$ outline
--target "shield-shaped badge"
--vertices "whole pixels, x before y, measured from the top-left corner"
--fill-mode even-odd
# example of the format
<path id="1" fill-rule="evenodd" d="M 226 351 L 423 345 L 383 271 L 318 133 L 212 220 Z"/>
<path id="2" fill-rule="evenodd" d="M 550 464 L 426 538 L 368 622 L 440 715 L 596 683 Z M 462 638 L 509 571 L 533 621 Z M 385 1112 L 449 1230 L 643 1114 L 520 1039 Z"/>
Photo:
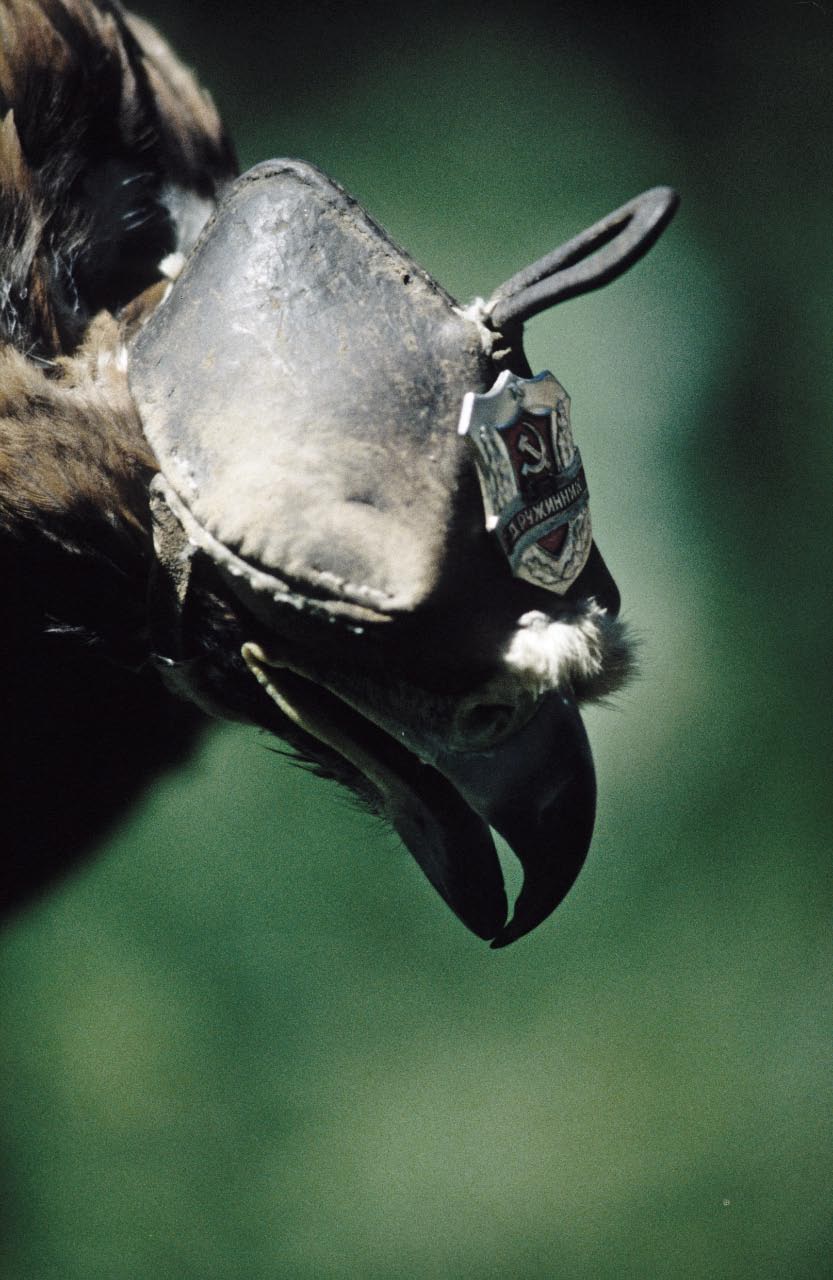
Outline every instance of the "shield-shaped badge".
<path id="1" fill-rule="evenodd" d="M 487 394 L 465 394 L 459 428 L 473 446 L 484 503 L 487 529 L 496 533 L 514 574 L 560 595 L 566 592 L 584 567 L 590 551 L 592 534 L 588 504 L 588 491 L 580 454 L 573 441 L 569 413 L 569 395 L 551 373 L 544 372 L 529 380 L 505 370 Z"/>

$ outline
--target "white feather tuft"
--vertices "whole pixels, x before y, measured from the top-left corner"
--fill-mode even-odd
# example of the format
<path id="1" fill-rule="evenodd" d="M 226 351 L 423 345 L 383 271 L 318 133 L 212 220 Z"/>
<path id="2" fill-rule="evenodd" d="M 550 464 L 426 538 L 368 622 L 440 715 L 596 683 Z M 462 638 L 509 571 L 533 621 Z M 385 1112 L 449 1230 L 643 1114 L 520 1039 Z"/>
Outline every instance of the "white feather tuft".
<path id="1" fill-rule="evenodd" d="M 595 601 L 589 600 L 580 612 L 566 620 L 554 621 L 541 612 L 535 611 L 522 615 L 505 656 L 505 663 L 530 691 L 539 696 L 549 691 L 568 688 L 594 680 L 602 670 L 605 647 L 603 623 L 608 615 Z"/>

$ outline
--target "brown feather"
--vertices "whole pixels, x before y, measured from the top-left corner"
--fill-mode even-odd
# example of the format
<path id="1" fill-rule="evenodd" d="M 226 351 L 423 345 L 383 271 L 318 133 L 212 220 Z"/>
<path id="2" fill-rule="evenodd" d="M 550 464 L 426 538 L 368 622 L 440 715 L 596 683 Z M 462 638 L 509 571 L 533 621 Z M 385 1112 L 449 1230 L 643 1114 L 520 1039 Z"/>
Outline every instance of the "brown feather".
<path id="1" fill-rule="evenodd" d="M 77 347 L 91 318 L 102 308 L 116 310 L 161 277 L 160 264 L 171 252 L 186 252 L 223 184 L 237 172 L 234 154 L 210 99 L 151 27 L 104 0 L 0 0 L 0 246 L 0 337 L 22 350 L 50 357 Z"/>
<path id="2" fill-rule="evenodd" d="M 24 586 L 17 621 L 22 628 L 55 629 L 93 640 L 119 661 L 138 662 L 146 655 L 146 593 L 151 554 L 146 486 L 155 466 L 127 386 L 124 341 L 160 301 L 166 282 L 160 265 L 169 254 L 186 251 L 224 183 L 236 173 L 234 155 L 211 101 L 153 28 L 106 0 L 0 0 L 0 555 Z"/>

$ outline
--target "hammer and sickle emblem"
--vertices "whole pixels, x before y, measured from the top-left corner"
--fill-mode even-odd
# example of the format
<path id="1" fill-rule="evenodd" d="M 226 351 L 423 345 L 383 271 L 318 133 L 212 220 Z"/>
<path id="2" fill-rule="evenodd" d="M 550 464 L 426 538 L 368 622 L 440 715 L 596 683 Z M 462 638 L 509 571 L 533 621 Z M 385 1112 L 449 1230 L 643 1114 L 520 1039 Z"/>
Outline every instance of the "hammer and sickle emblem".
<path id="1" fill-rule="evenodd" d="M 532 460 L 522 462 L 521 471 L 522 475 L 536 475 L 548 468 L 548 463 L 546 446 L 538 430 L 531 424 L 525 422 L 523 432 L 519 435 L 517 445 L 518 452 Z"/>

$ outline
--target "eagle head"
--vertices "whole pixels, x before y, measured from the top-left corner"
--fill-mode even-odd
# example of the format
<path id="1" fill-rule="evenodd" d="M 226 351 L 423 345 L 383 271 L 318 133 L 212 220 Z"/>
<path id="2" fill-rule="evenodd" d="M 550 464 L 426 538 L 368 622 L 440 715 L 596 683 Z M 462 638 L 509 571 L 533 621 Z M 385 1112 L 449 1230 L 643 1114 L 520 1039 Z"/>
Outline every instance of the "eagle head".
<path id="1" fill-rule="evenodd" d="M 652 245 L 673 214 L 677 197 L 666 187 L 646 192 L 504 283 L 487 299 L 460 306 L 328 176 L 298 160 L 270 160 L 235 179 L 234 156 L 211 104 L 152 29 L 104 0 L 7 0 L 0 72 L 0 223 L 5 233 L 0 316 L 0 532 L 10 559 L 39 568 L 31 623 L 97 646 L 103 658 L 160 679 L 166 688 L 213 715 L 252 722 L 274 732 L 317 771 L 350 787 L 393 827 L 451 909 L 477 935 L 501 947 L 532 929 L 557 907 L 583 865 L 594 825 L 596 782 L 580 706 L 618 689 L 633 665 L 617 589 L 593 539 L 586 471 L 572 432 L 569 395 L 551 371 L 532 372 L 523 351 L 523 325 L 541 310 L 614 279 Z M 493 833 L 502 836 L 523 867 L 524 884 L 510 912 Z"/>

